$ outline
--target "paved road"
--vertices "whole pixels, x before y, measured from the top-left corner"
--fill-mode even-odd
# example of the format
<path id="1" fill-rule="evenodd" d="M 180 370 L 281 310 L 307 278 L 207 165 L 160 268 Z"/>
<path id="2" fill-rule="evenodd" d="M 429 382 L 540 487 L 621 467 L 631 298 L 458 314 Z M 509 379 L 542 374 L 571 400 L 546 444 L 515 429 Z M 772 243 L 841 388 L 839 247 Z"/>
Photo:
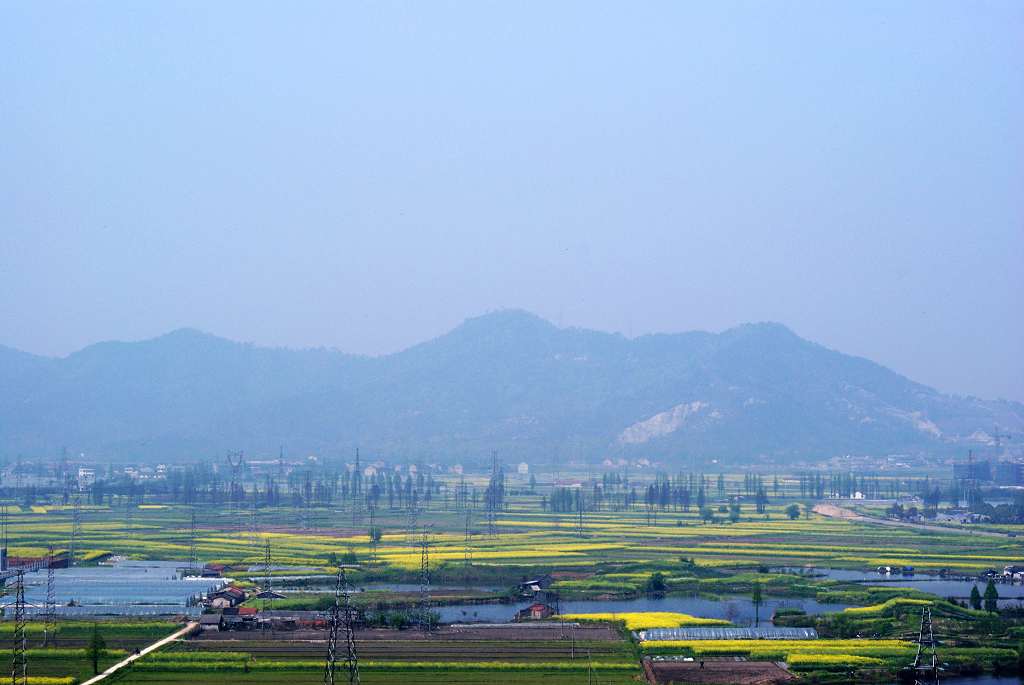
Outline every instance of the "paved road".
<path id="1" fill-rule="evenodd" d="M 832 504 L 820 503 L 813 508 L 814 512 L 829 517 L 895 527 L 901 527 L 949 534 L 972 535 L 1001 538 L 1010 538 L 1006 533 L 972 528 L 955 528 L 939 525 L 908 522 L 869 516 Z"/>
<path id="2" fill-rule="evenodd" d="M 190 622 L 182 629 L 144 648 L 137 654 L 133 654 L 121 661 L 113 665 L 98 675 L 82 683 L 82 685 L 90 685 L 101 682 L 121 669 L 129 665 L 136 660 L 174 641 L 190 634 L 199 627 L 197 622 Z"/>

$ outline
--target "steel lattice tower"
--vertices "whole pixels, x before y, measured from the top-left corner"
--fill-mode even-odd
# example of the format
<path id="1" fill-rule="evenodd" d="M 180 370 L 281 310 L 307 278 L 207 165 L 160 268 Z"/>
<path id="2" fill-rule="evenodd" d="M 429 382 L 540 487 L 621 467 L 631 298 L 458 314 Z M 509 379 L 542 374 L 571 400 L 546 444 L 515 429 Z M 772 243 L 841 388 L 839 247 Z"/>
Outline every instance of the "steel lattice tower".
<path id="1" fill-rule="evenodd" d="M 360 452 L 358 447 L 356 448 L 355 463 L 352 481 L 352 527 L 358 526 L 362 519 L 362 480 L 363 474 L 361 469 Z"/>
<path id="2" fill-rule="evenodd" d="M 236 517 L 240 510 L 237 495 L 238 490 L 241 486 L 239 482 L 244 464 L 244 452 L 240 451 L 234 452 L 227 452 L 227 461 L 230 467 L 231 472 L 228 495 L 229 517 L 231 524 L 238 525 L 240 531 L 242 528 L 240 522 L 236 521 Z"/>
<path id="3" fill-rule="evenodd" d="M 410 504 L 410 507 L 408 511 L 407 521 L 406 542 L 410 545 L 416 545 L 418 541 L 417 538 L 419 537 L 417 533 L 418 527 L 418 510 Z"/>
<path id="4" fill-rule="evenodd" d="M 336 584 L 335 602 L 330 615 L 324 678 L 324 685 L 334 685 L 337 666 L 337 652 L 339 633 L 344 628 L 346 647 L 344 661 L 348 676 L 349 685 L 358 685 L 360 681 L 358 669 L 358 659 L 356 651 L 353 625 L 354 615 L 346 573 L 344 566 L 339 566 Z"/>
<path id="5" fill-rule="evenodd" d="M 504 503 L 504 474 L 498 463 L 497 456 L 497 451 L 492 451 L 491 475 L 488 486 L 485 492 L 485 499 L 487 519 L 487 535 L 492 538 L 498 536 L 496 519 L 499 511 L 503 509 Z"/>
<path id="6" fill-rule="evenodd" d="M 578 492 L 577 509 L 578 516 L 577 521 L 577 535 L 580 539 L 585 537 L 584 526 L 584 501 L 582 492 Z"/>
<path id="7" fill-rule="evenodd" d="M 420 581 L 421 581 L 420 592 L 420 623 L 423 630 L 430 631 L 432 627 L 429 613 L 430 599 L 429 534 L 429 528 L 425 526 L 422 533 L 421 548 Z"/>
<path id="8" fill-rule="evenodd" d="M 930 606 L 922 609 L 921 623 L 917 643 L 918 647 L 914 662 L 911 668 L 912 672 L 908 674 L 916 685 L 938 685 L 938 662 L 936 650 L 937 641 L 935 640 Z"/>
<path id="9" fill-rule="evenodd" d="M 472 551 L 471 544 L 472 540 L 471 521 L 471 511 L 467 508 L 465 512 L 465 527 L 464 550 L 464 564 L 467 569 L 472 565 Z"/>
<path id="10" fill-rule="evenodd" d="M 0 549 L 0 570 L 6 571 L 8 566 L 8 506 L 3 504 L 0 508 L 0 535 L 2 535 L 2 549 Z"/>
<path id="11" fill-rule="evenodd" d="M 48 548 L 47 563 L 47 582 L 45 608 L 44 610 L 45 616 L 43 646 L 49 646 L 54 638 L 56 633 L 56 605 L 55 582 L 54 555 L 54 549 L 52 545 Z"/>
<path id="12" fill-rule="evenodd" d="M 191 513 L 189 545 L 189 575 L 195 576 L 200 574 L 198 567 L 197 538 L 197 520 L 194 508 Z"/>
<path id="13" fill-rule="evenodd" d="M 265 593 L 272 592 L 272 566 L 270 537 L 264 539 L 264 573 L 263 586 L 261 590 Z M 264 601 L 264 609 L 269 605 L 272 606 L 272 598 Z"/>
<path id="14" fill-rule="evenodd" d="M 371 562 L 376 562 L 377 542 L 375 538 L 375 507 L 372 502 L 368 502 L 369 526 L 369 538 L 370 556 Z"/>
<path id="15" fill-rule="evenodd" d="M 16 591 L 14 626 L 12 645 L 11 678 L 12 685 L 28 685 L 27 670 L 26 619 L 24 591 L 24 571 L 18 570 L 16 577 Z"/>
<path id="16" fill-rule="evenodd" d="M 254 495 L 250 512 L 250 529 L 249 533 L 250 541 L 250 545 L 252 549 L 252 553 L 256 554 L 258 550 L 258 524 L 256 499 Z"/>
<path id="17" fill-rule="evenodd" d="M 69 566 L 76 566 L 76 561 L 75 557 L 76 553 L 76 548 L 80 540 L 82 534 L 81 519 L 81 507 L 80 498 L 76 497 L 73 504 L 71 537 L 69 547 Z"/>
<path id="18" fill-rule="evenodd" d="M 125 515 L 126 535 L 130 537 L 133 530 L 133 517 L 134 511 L 130 497 L 126 498 Z"/>

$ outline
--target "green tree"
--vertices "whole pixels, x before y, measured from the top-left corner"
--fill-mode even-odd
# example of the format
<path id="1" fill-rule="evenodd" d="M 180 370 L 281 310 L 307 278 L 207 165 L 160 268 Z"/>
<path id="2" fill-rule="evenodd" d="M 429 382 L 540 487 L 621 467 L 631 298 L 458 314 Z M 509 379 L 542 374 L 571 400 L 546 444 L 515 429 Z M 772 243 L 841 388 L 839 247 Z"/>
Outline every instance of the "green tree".
<path id="1" fill-rule="evenodd" d="M 714 518 L 714 511 L 709 506 L 705 506 L 700 508 L 700 516 L 703 521 L 708 522 L 712 521 Z"/>
<path id="2" fill-rule="evenodd" d="M 660 572 L 653 572 L 645 583 L 645 592 L 652 594 L 664 594 L 668 589 L 667 583 L 664 574 Z"/>
<path id="3" fill-rule="evenodd" d="M 970 600 L 969 600 L 971 608 L 975 610 L 981 610 L 982 606 L 982 596 L 976 584 L 972 588 L 970 595 Z"/>
<path id="4" fill-rule="evenodd" d="M 760 583 L 754 583 L 752 590 L 752 600 L 755 610 L 755 627 L 759 626 L 759 609 L 763 601 L 762 589 Z"/>
<path id="5" fill-rule="evenodd" d="M 729 519 L 733 524 L 739 521 L 741 514 L 741 505 L 737 500 L 733 500 L 729 506 Z"/>
<path id="6" fill-rule="evenodd" d="M 86 649 L 87 657 L 93 666 L 94 675 L 99 674 L 99 662 L 105 656 L 106 650 L 106 645 L 104 640 L 99 631 L 98 624 L 94 623 L 92 633 Z"/>
<path id="7" fill-rule="evenodd" d="M 990 579 L 983 594 L 985 611 L 993 613 L 997 612 L 997 601 L 999 597 L 998 592 L 993 581 Z"/>
<path id="8" fill-rule="evenodd" d="M 800 506 L 794 503 L 786 507 L 785 512 L 789 519 L 794 520 L 798 519 L 800 515 Z"/>

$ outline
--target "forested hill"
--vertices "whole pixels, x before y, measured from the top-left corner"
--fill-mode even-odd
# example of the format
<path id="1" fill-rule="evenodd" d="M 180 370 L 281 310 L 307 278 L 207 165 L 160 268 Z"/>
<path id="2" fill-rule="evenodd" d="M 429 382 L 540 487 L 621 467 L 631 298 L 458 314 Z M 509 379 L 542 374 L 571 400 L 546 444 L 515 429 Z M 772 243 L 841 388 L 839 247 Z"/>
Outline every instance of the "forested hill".
<path id="1" fill-rule="evenodd" d="M 865 359 L 848 356 L 802 339 L 781 324 L 748 324 L 717 334 L 698 332 L 634 338 L 582 329 L 562 329 L 523 311 L 504 311 L 471 319 L 443 336 L 391 355 L 372 359 L 326 350 L 272 349 L 237 343 L 186 328 L 142 343 L 99 343 L 63 358 L 44 358 L 0 346 L 0 452 L 5 456 L 55 454 L 61 449 L 117 458 L 191 458 L 222 455 L 228 448 L 275 455 L 280 444 L 291 454 L 346 454 L 358 444 L 369 454 L 391 458 L 470 459 L 498 450 L 511 459 L 545 460 L 592 459 L 627 455 L 690 461 L 822 457 L 845 454 L 926 452 L 956 455 L 990 444 L 994 425 L 1016 434 L 1024 428 L 1024 404 L 944 395 Z"/>

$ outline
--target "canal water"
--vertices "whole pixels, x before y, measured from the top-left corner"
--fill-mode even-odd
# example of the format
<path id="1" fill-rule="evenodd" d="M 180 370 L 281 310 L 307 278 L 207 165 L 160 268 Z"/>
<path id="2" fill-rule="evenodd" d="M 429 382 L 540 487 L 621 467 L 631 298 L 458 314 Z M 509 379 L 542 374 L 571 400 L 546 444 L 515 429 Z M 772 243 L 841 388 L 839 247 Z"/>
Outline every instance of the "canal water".
<path id="1" fill-rule="evenodd" d="M 980 592 L 984 592 L 987 580 L 973 580 L 949 579 L 935 575 L 921 574 L 910 576 L 880 574 L 876 572 L 842 569 L 817 568 L 813 569 L 793 568 L 776 569 L 781 572 L 788 572 L 815 578 L 824 578 L 883 587 L 897 587 L 917 589 L 944 598 L 953 597 L 967 600 L 973 587 L 977 586 Z M 1024 601 L 1024 585 L 1004 583 L 997 583 L 1001 606 L 1013 605 Z"/>
<path id="2" fill-rule="evenodd" d="M 738 626 L 749 626 L 755 623 L 755 609 L 749 597 L 725 597 L 721 599 L 711 599 L 700 597 L 680 597 L 670 596 L 662 598 L 642 598 L 618 600 L 580 600 L 560 602 L 558 608 L 563 614 L 579 613 L 668 612 L 684 613 L 696 616 L 729 620 Z M 530 601 L 505 604 L 468 604 L 434 607 L 443 622 L 499 622 L 510 621 L 517 611 L 530 605 Z M 811 614 L 840 611 L 851 605 L 835 603 L 822 603 L 806 598 L 764 599 L 758 613 L 762 622 L 766 624 L 775 610 L 785 608 L 799 609 Z"/>

